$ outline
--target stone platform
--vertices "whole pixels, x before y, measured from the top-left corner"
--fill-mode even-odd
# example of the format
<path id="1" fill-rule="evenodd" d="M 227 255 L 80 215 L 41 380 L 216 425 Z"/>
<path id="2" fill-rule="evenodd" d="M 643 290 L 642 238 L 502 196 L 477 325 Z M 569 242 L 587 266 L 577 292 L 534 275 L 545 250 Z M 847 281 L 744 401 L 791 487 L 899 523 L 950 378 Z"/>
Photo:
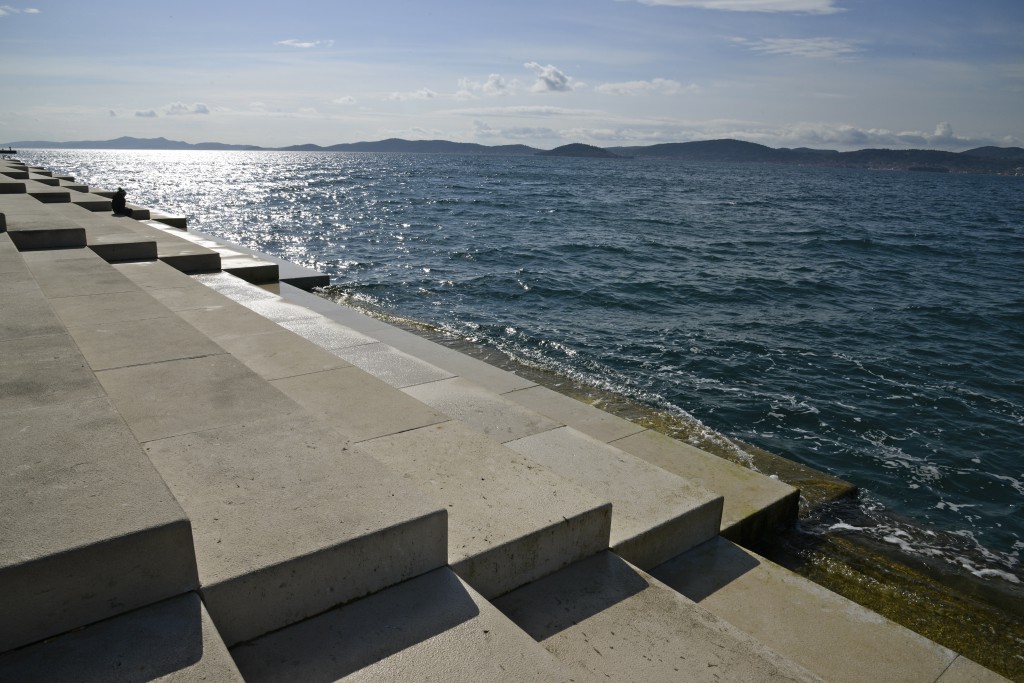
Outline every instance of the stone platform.
<path id="1" fill-rule="evenodd" d="M 173 680 L 714 681 L 996 681 L 994 673 L 734 545 L 721 535 L 794 522 L 797 490 L 303 290 L 326 282 L 324 276 L 187 230 L 185 219 L 137 207 L 130 218 L 109 215 L 108 192 L 11 161 L 0 161 L 0 521 L 0 680 Z"/>

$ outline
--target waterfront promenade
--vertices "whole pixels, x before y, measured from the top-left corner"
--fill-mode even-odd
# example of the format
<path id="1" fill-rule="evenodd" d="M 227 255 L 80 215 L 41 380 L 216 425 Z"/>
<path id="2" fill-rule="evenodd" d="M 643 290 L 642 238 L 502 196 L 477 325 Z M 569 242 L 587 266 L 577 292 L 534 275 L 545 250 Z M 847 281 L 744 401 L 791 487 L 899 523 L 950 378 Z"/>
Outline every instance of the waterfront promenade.
<path id="1" fill-rule="evenodd" d="M 0 595 L 0 680 L 447 681 L 1002 681 L 973 662 L 759 557 L 737 544 L 795 520 L 798 492 L 793 488 L 305 291 L 327 282 L 322 275 L 187 231 L 184 219 L 133 206 L 131 217 L 111 215 L 110 192 L 11 161 L 0 161 L 0 458 Z"/>

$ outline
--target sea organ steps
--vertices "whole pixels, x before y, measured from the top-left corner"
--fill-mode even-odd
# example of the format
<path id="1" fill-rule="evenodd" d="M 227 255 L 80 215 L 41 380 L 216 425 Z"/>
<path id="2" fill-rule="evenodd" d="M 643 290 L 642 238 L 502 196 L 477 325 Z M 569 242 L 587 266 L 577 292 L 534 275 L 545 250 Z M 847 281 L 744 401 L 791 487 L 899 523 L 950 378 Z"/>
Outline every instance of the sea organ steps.
<path id="1" fill-rule="evenodd" d="M 131 364 L 141 361 L 141 365 L 154 365 L 162 363 L 172 363 L 179 360 L 195 360 L 195 358 L 172 358 L 160 360 L 154 360 L 150 358 L 138 358 L 138 351 L 126 345 L 120 349 L 104 349 L 102 341 L 111 339 L 109 332 L 102 329 L 102 325 L 97 327 L 95 323 L 106 315 L 108 322 L 117 323 L 136 323 L 167 317 L 158 313 L 157 309 L 152 308 L 144 297 L 138 297 L 140 293 L 150 294 L 167 306 L 168 310 L 175 309 L 182 311 L 193 311 L 194 315 L 206 318 L 207 324 L 211 323 L 217 316 L 202 316 L 200 312 L 210 313 L 211 309 L 218 309 L 223 313 L 227 313 L 227 308 L 220 297 L 215 295 L 209 289 L 193 287 L 194 282 L 186 283 L 178 273 L 157 262 L 126 264 L 116 267 L 130 277 L 133 273 L 141 289 L 134 291 L 106 291 L 111 285 L 109 275 L 96 277 L 99 284 L 98 290 L 90 290 L 89 286 L 96 287 L 95 283 L 90 285 L 89 280 L 81 270 L 89 270 L 91 267 L 79 267 L 75 277 L 77 286 L 87 285 L 85 291 L 94 291 L 93 296 L 97 299 L 96 303 L 101 312 L 94 315 L 87 306 L 80 309 L 73 300 L 80 297 L 69 296 L 70 292 L 67 288 L 56 284 L 51 291 L 52 303 L 63 299 L 60 311 L 62 316 L 61 320 L 65 320 L 82 335 L 85 340 L 83 348 L 89 349 L 94 361 L 97 365 L 106 368 L 99 373 L 128 369 L 135 366 Z M 464 671 L 467 680 L 475 680 L 470 678 L 475 670 L 480 666 L 479 662 L 485 660 L 489 662 L 506 662 L 525 658 L 532 662 L 529 666 L 541 667 L 535 670 L 529 668 L 524 670 L 536 671 L 532 678 L 551 680 L 564 680 L 565 669 L 551 668 L 551 658 L 538 657 L 536 652 L 527 656 L 522 649 L 529 640 L 524 642 L 513 625 L 506 619 L 502 619 L 500 614 L 495 614 L 494 610 L 487 604 L 485 600 L 460 578 L 452 574 L 450 569 L 445 568 L 436 570 L 423 576 L 436 576 L 450 589 L 458 583 L 462 591 L 455 591 L 461 595 L 466 594 L 470 596 L 469 602 L 463 601 L 466 605 L 471 603 L 477 605 L 477 611 L 482 614 L 486 612 L 486 624 L 491 628 L 474 629 L 475 620 L 471 619 L 464 620 L 462 629 L 444 629 L 435 625 L 420 628 L 426 628 L 431 637 L 424 635 L 422 641 L 417 640 L 418 646 L 387 655 L 387 650 L 394 647 L 395 635 L 391 629 L 395 628 L 390 623 L 393 619 L 385 618 L 379 623 L 376 636 L 369 634 L 366 642 L 368 646 L 376 639 L 377 647 L 383 647 L 385 656 L 376 664 L 355 673 L 354 677 L 368 680 L 372 680 L 376 676 L 393 676 L 396 671 L 421 671 L 426 662 L 436 661 L 439 655 L 447 654 L 450 659 L 452 651 L 457 651 L 458 646 L 453 644 L 453 637 L 465 643 L 472 642 L 472 651 L 478 653 L 482 651 L 493 652 L 494 642 L 488 641 L 486 637 L 481 641 L 481 634 L 487 635 L 492 633 L 491 641 L 496 637 L 501 641 L 515 642 L 517 644 L 503 650 L 503 655 L 492 654 L 482 659 L 477 656 L 475 663 L 464 669 L 458 669 L 459 662 L 448 661 L 446 664 L 448 673 L 458 670 Z M 522 378 L 502 372 L 449 350 L 442 347 L 427 349 L 428 353 L 424 354 L 422 345 L 414 339 L 410 339 L 411 335 L 387 326 L 382 326 L 371 320 L 354 320 L 355 327 L 350 327 L 347 332 L 336 329 L 332 330 L 328 337 L 336 342 L 339 336 L 358 334 L 357 328 L 361 328 L 364 333 L 373 328 L 379 337 L 386 337 L 393 342 L 398 341 L 405 344 L 406 348 L 419 346 L 420 356 L 425 355 L 433 360 L 443 361 L 438 366 L 446 365 L 450 368 L 459 367 L 460 373 L 452 372 L 447 374 L 442 370 L 438 376 L 436 369 L 432 370 L 419 367 L 414 363 L 409 368 L 409 358 L 403 358 L 404 351 L 396 353 L 396 348 L 372 342 L 354 345 L 364 347 L 352 359 L 371 367 L 375 363 L 383 363 L 382 367 L 387 371 L 381 375 L 397 385 L 404 385 L 406 392 L 414 392 L 415 388 L 425 386 L 432 383 L 438 383 L 451 385 L 457 382 L 462 382 L 464 378 L 455 375 L 469 376 L 483 385 L 503 389 L 504 393 L 517 392 L 531 392 L 543 395 L 544 392 L 534 391 L 539 388 L 527 385 L 522 385 Z M 264 328 L 247 316 L 241 316 L 239 310 L 234 310 L 234 323 L 240 323 L 241 327 L 236 329 L 248 330 L 254 334 L 235 334 L 222 330 L 217 344 L 235 344 L 237 348 L 248 348 L 248 362 L 262 366 L 263 373 L 278 380 L 291 379 L 303 373 L 291 374 L 297 370 L 308 369 L 312 367 L 319 367 L 323 371 L 342 369 L 346 366 L 338 366 L 339 357 L 332 354 L 323 355 L 312 353 L 313 357 L 309 365 L 302 367 L 302 361 L 298 361 L 294 358 L 284 362 L 283 357 L 296 355 L 281 350 L 290 348 L 295 342 L 294 336 L 281 329 L 284 324 L 275 330 Z M 602 424 L 606 422 L 615 423 L 619 418 L 607 421 L 600 419 L 596 420 L 597 426 L 593 425 L 596 411 L 588 406 L 578 404 L 581 414 L 576 419 L 576 426 L 589 431 L 591 439 L 597 438 L 595 434 L 601 436 L 603 440 L 619 441 L 626 440 L 643 435 L 646 430 L 639 430 L 634 426 L 615 424 Z M 355 609 L 372 609 L 372 600 L 387 600 L 386 596 L 397 592 L 400 588 L 408 591 L 411 582 L 407 582 L 374 594 L 369 597 L 330 611 L 323 616 L 304 621 L 280 631 L 277 635 L 286 634 L 304 629 L 314 628 L 314 633 L 318 633 L 329 642 L 331 637 L 330 629 L 318 631 L 312 626 L 317 620 L 327 618 L 329 614 L 331 619 L 340 618 L 343 625 L 347 619 L 343 616 L 346 612 L 355 613 Z M 53 654 L 53 644 L 56 640 L 49 643 L 34 647 L 25 648 L 0 657 L 0 667 L 7 665 L 12 667 L 11 671 L 27 671 L 17 668 L 18 662 L 22 665 L 29 661 L 31 670 L 33 660 L 36 667 L 40 664 L 39 657 L 51 662 L 48 653 Z M 185 435 L 163 439 L 153 439 L 152 443 L 161 442 L 169 447 L 163 456 L 172 461 L 177 457 L 182 457 L 182 453 L 193 449 L 197 445 L 188 439 L 192 436 L 205 436 L 207 432 L 218 432 L 215 428 L 189 432 Z M 137 618 L 145 618 L 142 613 L 155 607 L 148 607 L 120 618 L 109 620 L 98 626 L 65 636 L 61 639 L 62 647 L 66 646 L 72 649 L 75 644 L 81 649 L 83 637 L 87 642 L 90 634 L 96 634 L 101 630 L 111 628 L 115 623 L 120 624 L 120 619 Z M 524 432 L 520 425 L 512 435 L 518 438 L 513 439 L 493 438 L 494 434 L 488 435 L 476 434 L 479 438 L 492 441 L 495 446 L 512 441 L 552 431 L 550 429 L 537 431 L 537 425 L 550 418 L 535 415 L 526 419 L 528 424 Z M 187 604 L 184 608 L 187 613 L 197 617 L 190 622 L 192 626 L 190 643 L 196 642 L 196 633 L 201 633 L 203 638 L 207 638 L 211 634 L 208 625 L 208 620 L 204 621 L 202 616 L 205 609 L 200 603 L 197 615 L 194 604 Z M 223 666 L 222 671 L 219 667 L 224 664 L 222 660 L 223 648 L 218 645 L 217 647 L 208 647 L 204 650 L 210 657 L 203 656 L 199 664 L 209 661 L 214 669 L 221 671 L 225 676 L 224 680 L 231 680 L 235 673 L 230 666 Z M 584 575 L 588 572 L 594 573 L 595 558 L 607 556 L 607 554 L 590 555 L 590 559 L 584 559 L 548 576 L 555 577 L 565 572 L 578 571 L 580 566 L 590 567 L 584 571 Z M 291 310 L 285 315 L 290 319 L 286 321 L 301 330 L 312 332 L 317 329 L 318 325 L 307 320 L 295 310 Z M 281 285 L 281 291 L 290 296 L 293 301 L 305 299 L 306 303 L 312 304 L 311 308 L 321 307 L 322 300 L 316 301 L 310 301 L 305 293 L 298 290 L 294 290 L 286 285 Z M 213 439 L 216 445 L 212 448 L 221 447 L 228 442 L 236 442 L 235 447 L 237 449 L 237 439 L 244 439 L 243 430 L 239 428 L 238 432 L 226 434 L 223 439 L 219 435 Z M 113 310 L 121 310 L 122 307 L 133 309 L 134 313 L 128 316 L 128 320 L 108 320 Z M 66 264 L 76 261 L 78 255 L 52 253 L 50 256 L 55 260 L 65 261 Z M 236 647 L 234 651 L 240 663 L 245 662 L 243 652 L 252 653 L 253 649 L 243 644 Z M 38 321 L 27 323 L 26 330 L 40 332 L 46 330 L 46 322 Z M 449 421 L 443 421 L 423 425 L 416 429 L 425 429 L 431 427 L 445 427 L 449 429 L 456 423 Z M 203 343 L 185 339 L 184 343 L 180 337 L 175 337 L 179 343 L 183 343 L 193 354 L 197 352 L 196 342 L 201 347 Z M 969 663 L 961 658 L 954 661 L 954 666 L 949 667 L 951 671 L 958 667 L 956 670 L 970 670 Z M 141 420 L 139 429 L 159 429 L 160 421 L 151 421 Z M 329 314 L 338 317 L 350 316 L 355 312 L 336 310 L 330 307 L 326 307 Z M 607 589 L 613 592 L 616 581 L 606 576 L 599 580 Z M 756 657 L 769 662 L 778 662 L 779 658 L 775 655 L 762 652 Z M 163 328 L 170 334 L 186 334 L 183 329 L 171 323 L 169 327 Z M 162 402 L 166 405 L 178 406 L 181 402 L 181 393 Z M 111 305 L 109 301 L 105 303 L 98 303 L 103 299 L 112 296 L 121 296 L 120 305 Z M 660 618 L 650 614 L 645 615 L 647 619 L 657 623 L 658 618 L 667 619 L 676 619 L 671 616 L 672 609 Z M 705 621 L 709 619 L 715 620 L 698 608 L 698 617 L 687 617 Z M 494 677 L 506 680 L 516 680 L 516 676 L 502 675 L 495 668 Z M 552 412 L 558 413 L 573 412 L 567 404 Z M 602 571 L 607 574 L 608 561 L 596 564 L 606 568 L 596 572 L 598 576 L 603 576 Z M 265 434 L 255 439 L 256 444 L 265 444 L 268 440 Z M 686 603 L 673 599 L 666 603 L 675 605 L 676 610 L 681 603 L 685 608 Z M 220 456 L 231 462 L 237 462 L 238 458 L 229 454 Z M 582 672 L 575 669 L 575 680 L 586 679 Z M 629 567 L 628 563 L 624 563 L 612 555 L 613 563 L 619 563 L 623 566 Z M 464 383 L 455 393 L 464 393 L 468 389 Z M 307 424 L 301 426 L 299 430 L 304 434 L 311 426 Z M 365 439 L 367 443 L 394 435 Z M 281 425 L 269 425 L 270 432 L 275 432 Z M 567 432 L 564 426 L 559 425 L 553 431 Z M 266 673 L 267 669 L 256 667 L 252 671 Z M 181 436 L 185 436 L 185 443 L 173 441 Z M 400 359 L 397 371 L 393 362 L 396 358 Z M 466 372 L 465 367 L 476 369 L 475 373 Z M 209 444 L 201 444 L 200 450 L 210 448 Z M 257 642 L 261 642 L 276 636 L 272 634 Z M 639 569 L 630 566 L 630 571 L 641 573 Z M 140 331 L 142 326 L 134 328 L 132 334 Z M 112 663 L 108 660 L 99 664 L 108 666 Z M 614 623 L 614 616 L 610 615 L 604 615 Z M 207 278 L 222 278 L 225 276 L 203 276 Z M 540 670 L 548 671 L 546 675 L 539 675 Z M 480 388 L 480 386 L 471 387 L 471 392 Z M 119 367 L 119 363 L 128 363 L 127 366 Z M 158 603 L 159 608 L 164 606 L 168 603 Z M 453 635 L 457 630 L 461 634 L 457 637 Z M 461 664 L 469 664 L 471 657 Z M 704 543 L 698 549 L 705 548 L 708 544 Z M 746 642 L 741 634 L 739 641 Z M 47 665 L 44 661 L 42 665 L 45 671 Z M 794 671 L 800 670 L 798 666 L 793 668 Z M 751 665 L 746 663 L 741 665 L 745 667 Z M 126 317 L 122 314 L 113 317 Z M 451 395 L 445 400 L 451 401 Z M 113 628 L 113 632 L 118 632 L 117 628 Z M 203 349 L 199 348 L 198 352 L 202 353 Z M 484 650 L 478 649 L 487 645 Z M 75 642 L 69 644 L 68 639 Z M 196 520 L 191 520 L 194 526 Z M 657 602 L 667 602 L 661 599 Z M 722 630 L 717 625 L 715 629 Z M 442 396 L 447 392 L 441 391 Z M 500 631 L 501 637 L 496 636 Z M 1 259 L 0 263 L 7 263 Z M 531 583 L 521 591 L 527 589 Z M 361 623 L 361 619 L 354 623 Z M 790 667 L 790 663 L 783 666 Z M 309 663 L 312 667 L 315 662 Z M 412 613 L 405 616 L 411 617 Z M 163 325 L 168 324 L 164 320 Z M 380 613 L 376 615 L 380 619 Z M 286 645 L 285 650 L 290 649 Z M 552 398 L 548 397 L 549 403 Z M 182 606 L 178 605 L 179 611 Z M 415 635 L 414 640 L 419 637 Z M 45 258 L 39 261 L 44 262 Z M 410 355 L 413 360 L 416 358 Z M 553 419 L 552 423 L 557 424 Z M 551 423 L 546 426 L 551 427 Z M 82 295 L 87 297 L 91 295 Z"/>

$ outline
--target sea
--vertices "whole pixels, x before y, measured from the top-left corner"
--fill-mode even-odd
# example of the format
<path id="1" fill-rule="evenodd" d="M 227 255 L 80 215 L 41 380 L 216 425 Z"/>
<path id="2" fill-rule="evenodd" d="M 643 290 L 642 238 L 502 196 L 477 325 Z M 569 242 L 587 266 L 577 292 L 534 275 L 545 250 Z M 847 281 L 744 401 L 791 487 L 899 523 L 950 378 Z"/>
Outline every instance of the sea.
<path id="1" fill-rule="evenodd" d="M 326 272 L 334 283 L 326 294 L 349 305 L 419 324 L 534 368 L 613 394 L 847 480 L 860 488 L 857 514 L 827 517 L 822 532 L 863 534 L 907 554 L 946 564 L 985 583 L 1022 584 L 1024 539 L 1024 177 L 632 159 L 293 152 L 26 150 L 19 158 L 105 189 L 125 188 L 132 203 L 188 217 L 189 227 Z"/>

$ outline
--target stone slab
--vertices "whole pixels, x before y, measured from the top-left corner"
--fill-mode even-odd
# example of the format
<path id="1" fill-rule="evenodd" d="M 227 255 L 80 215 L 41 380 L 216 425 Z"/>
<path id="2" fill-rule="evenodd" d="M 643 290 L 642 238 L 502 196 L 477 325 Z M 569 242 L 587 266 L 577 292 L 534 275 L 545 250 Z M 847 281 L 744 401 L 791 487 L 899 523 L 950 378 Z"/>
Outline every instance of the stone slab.
<path id="1" fill-rule="evenodd" d="M 655 577 L 776 651 L 828 680 L 837 682 L 888 681 L 894 682 L 935 681 L 952 663 L 957 654 L 941 646 L 724 539 L 716 539 L 651 571 Z"/>
<path id="2" fill-rule="evenodd" d="M 319 346 L 337 353 L 341 350 L 377 343 L 374 338 L 332 320 L 324 316 L 317 315 L 317 317 L 283 320 L 279 324 L 283 327 Z M 249 305 L 255 310 L 260 311 L 262 307 Z"/>
<path id="3" fill-rule="evenodd" d="M 41 289 L 48 298 L 117 293 L 137 290 L 137 286 L 99 256 L 85 248 L 31 252 L 23 254 L 25 261 Z"/>
<path id="4" fill-rule="evenodd" d="M 226 249 L 238 254 L 242 254 L 257 258 L 262 261 L 276 264 L 278 268 L 278 277 L 281 282 L 285 282 L 304 290 L 309 291 L 316 287 L 327 287 L 330 283 L 330 277 L 314 269 L 305 267 L 241 245 L 231 243 L 212 235 L 195 231 L 190 231 L 190 236 L 216 244 L 222 249 Z"/>
<path id="5" fill-rule="evenodd" d="M 407 331 L 391 326 L 386 326 L 372 332 L 375 338 L 395 348 L 432 364 L 494 393 L 503 393 L 536 386 L 535 382 L 499 368 Z"/>
<path id="6" fill-rule="evenodd" d="M 63 297 L 50 300 L 50 304 L 62 323 L 68 327 L 77 327 L 126 321 L 139 321 L 168 316 L 168 309 L 148 293 L 139 289 L 128 291 L 106 294 Z"/>
<path id="7" fill-rule="evenodd" d="M 95 375 L 114 404 L 140 442 L 180 435 L 202 430 L 256 421 L 268 415 L 295 411 L 294 404 L 236 359 L 226 354 L 178 360 L 99 371 Z"/>
<path id="8" fill-rule="evenodd" d="M 279 325 L 226 298 L 221 298 L 218 303 L 199 308 L 181 309 L 176 313 L 214 341 L 219 341 L 256 334 L 277 332 L 283 329 Z"/>
<path id="9" fill-rule="evenodd" d="M 817 676 L 775 652 L 608 551 L 581 562 L 494 601 L 494 605 L 577 674 L 601 680 L 659 682 L 678 681 L 716 683 L 723 681 L 764 682 L 793 681 L 822 681 Z"/>
<path id="10" fill-rule="evenodd" d="M 242 254 L 225 255 L 222 251 L 220 255 L 221 270 L 231 274 L 253 284 L 261 284 L 277 282 L 279 273 L 278 264 Z"/>
<path id="11" fill-rule="evenodd" d="M 390 325 L 350 307 L 339 304 L 325 297 L 303 291 L 284 283 L 280 283 L 279 289 L 281 297 L 288 301 L 296 302 L 331 319 L 353 330 L 372 336 L 378 330 L 390 328 Z"/>
<path id="12" fill-rule="evenodd" d="M 446 507 L 449 517 L 448 563 L 472 587 L 489 599 L 608 547 L 611 508 L 607 503 L 526 458 L 517 455 L 457 422 L 449 422 L 363 442 L 364 450 Z"/>
<path id="13" fill-rule="evenodd" d="M 3 587 L 4 618 L 0 620 L 0 652 L 197 588 L 196 572 L 189 521 L 126 426 L 104 397 L 0 412 L 0 514 L 3 542 L 0 546 L 0 583 Z"/>
<path id="14" fill-rule="evenodd" d="M 555 429 L 562 426 L 554 422 L 471 382 L 457 377 L 404 388 L 404 392 L 454 419 L 470 426 L 498 443 L 503 443 Z"/>
<path id="15" fill-rule="evenodd" d="M 279 379 L 352 366 L 348 362 L 289 331 L 283 329 L 277 332 L 268 332 L 251 335 L 226 338 L 219 340 L 218 344 L 266 380 Z"/>
<path id="16" fill-rule="evenodd" d="M 379 378 L 393 387 L 402 388 L 453 377 L 453 374 L 383 343 L 374 343 L 342 348 L 333 348 L 334 352 L 354 365 Z"/>
<path id="17" fill-rule="evenodd" d="M 778 527 L 793 524 L 796 520 L 799 504 L 799 492 L 796 488 L 659 433 L 648 430 L 611 443 L 617 447 L 668 471 L 688 479 L 725 497 L 720 532 L 735 541 L 762 537 Z"/>
<path id="18" fill-rule="evenodd" d="M 276 380 L 270 383 L 311 413 L 335 427 L 357 442 L 448 421 L 447 416 L 427 406 L 356 367 L 349 367 Z"/>
<path id="19" fill-rule="evenodd" d="M 624 558 L 643 568 L 650 568 L 716 536 L 719 530 L 723 500 L 720 496 L 638 458 L 568 427 L 558 429 L 509 442 L 506 447 L 524 455 L 613 504 L 611 547 Z"/>
<path id="20" fill-rule="evenodd" d="M 224 353 L 224 349 L 173 313 L 166 311 L 163 317 L 147 318 L 139 320 L 106 321 L 69 327 L 69 332 L 94 371 L 104 370 L 190 358 L 195 359 Z"/>
<path id="21" fill-rule="evenodd" d="M 541 386 L 536 386 L 504 394 L 507 398 L 520 404 L 561 424 L 570 426 L 601 441 L 610 442 L 642 431 L 646 428 L 559 393 Z"/>
<path id="22" fill-rule="evenodd" d="M 204 681 L 211 683 L 239 683 L 243 680 L 198 596 L 193 592 L 61 636 L 50 641 L 0 656 L 0 680 L 28 683 L 51 683 L 55 681 L 74 681 L 82 683 L 108 683 L 112 681 L 149 681 L 169 683 Z"/>
<path id="23" fill-rule="evenodd" d="M 267 633 L 446 564 L 446 516 L 443 509 L 376 461 L 354 450 L 342 435 L 301 414 L 275 414 L 270 405 L 264 414 L 238 424 L 147 442 L 146 451 L 191 520 L 204 602 L 228 645 Z"/>
<path id="24" fill-rule="evenodd" d="M 531 639 L 451 571 L 443 568 L 294 626 L 231 650 L 247 682 L 260 683 L 291 681 L 444 681 L 448 683 L 478 683 L 482 681 L 579 681 L 562 664 Z"/>
<path id="25" fill-rule="evenodd" d="M 115 264 L 114 269 L 145 290 L 158 290 L 184 288 L 193 288 L 205 290 L 195 279 L 173 267 L 159 261 L 124 264 Z"/>
<path id="26" fill-rule="evenodd" d="M 9 339 L 0 344 L 5 361 L 0 364 L 0 385 L 4 388 L 0 394 L 0 412 L 76 401 L 103 396 L 103 390 L 71 337 L 65 333 L 53 334 Z M 16 358 L 16 363 L 6 360 Z"/>
<path id="27" fill-rule="evenodd" d="M 15 339 L 44 335 L 58 335 L 64 333 L 63 327 L 33 279 L 26 273 L 0 273 L 0 342 Z"/>

